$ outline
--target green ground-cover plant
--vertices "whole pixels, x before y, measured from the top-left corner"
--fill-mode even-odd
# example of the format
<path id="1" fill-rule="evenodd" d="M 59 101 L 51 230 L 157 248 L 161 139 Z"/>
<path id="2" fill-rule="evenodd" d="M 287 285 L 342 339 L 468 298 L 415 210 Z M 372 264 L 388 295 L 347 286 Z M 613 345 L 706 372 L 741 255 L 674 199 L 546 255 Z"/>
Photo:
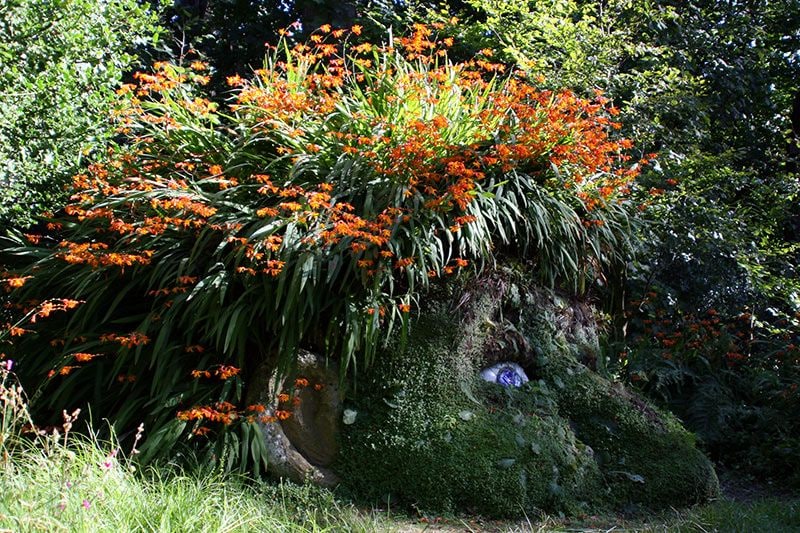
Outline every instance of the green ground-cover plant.
<path id="1" fill-rule="evenodd" d="M 0 105 L 0 226 L 31 224 L 37 214 L 59 206 L 65 199 L 63 188 L 88 154 L 102 150 L 113 130 L 106 117 L 113 105 L 114 94 L 128 68 L 135 62 L 134 49 L 152 44 L 159 36 L 155 13 L 146 3 L 129 0 L 102 2 L 79 0 L 52 1 L 3 0 L 0 4 Z"/>
<path id="2" fill-rule="evenodd" d="M 123 428 L 145 419 L 151 435 L 142 448 L 145 457 L 169 452 L 182 435 L 213 444 L 211 453 L 228 467 L 245 466 L 244 457 L 261 458 L 259 436 L 250 422 L 289 415 L 242 404 L 248 375 L 264 361 L 288 370 L 299 345 L 342 357 L 343 369 L 371 359 L 380 340 L 395 321 L 405 325 L 415 298 L 432 279 L 450 276 L 469 264 L 491 263 L 499 250 L 533 259 L 539 278 L 583 291 L 609 264 L 622 261 L 631 248 L 626 192 L 645 160 L 629 160 L 630 141 L 614 136 L 613 112 L 600 95 L 590 101 L 566 92 L 541 91 L 517 73 L 504 73 L 484 55 L 460 64 L 447 61 L 448 39 L 437 43 L 424 25 L 384 47 L 358 42 L 358 26 L 346 31 L 323 27 L 306 46 L 281 43 L 251 81 L 230 77 L 235 92 L 227 109 L 200 97 L 208 76 L 202 61 L 182 67 L 162 63 L 121 90 L 117 127 L 127 142 L 75 178 L 65 215 L 42 222 L 49 230 L 41 234 L 8 234 L 3 247 L 5 310 L 9 327 L 26 311 L 36 318 L 8 329 L 21 374 L 31 388 L 37 413 L 85 402 Z M 59 313 L 44 299 L 58 297 L 75 303 L 69 313 Z"/>

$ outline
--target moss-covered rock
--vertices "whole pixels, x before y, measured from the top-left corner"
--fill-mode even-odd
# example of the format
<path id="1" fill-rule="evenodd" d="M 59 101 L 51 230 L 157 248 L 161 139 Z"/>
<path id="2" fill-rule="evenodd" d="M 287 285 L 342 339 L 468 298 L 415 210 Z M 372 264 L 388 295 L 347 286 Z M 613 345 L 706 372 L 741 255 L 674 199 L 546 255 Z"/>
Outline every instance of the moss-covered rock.
<path id="1" fill-rule="evenodd" d="M 718 495 L 719 489 L 717 477 L 710 462 L 695 446 L 694 438 L 675 417 L 656 408 L 618 383 L 611 383 L 573 360 L 563 358 L 552 361 L 543 372 L 544 379 L 564 385 L 555 387 L 559 413 L 570 421 L 578 439 L 594 450 L 596 460 L 610 489 L 614 502 L 620 505 L 637 504 L 649 507 L 682 506 L 705 501 Z"/>
<path id="2" fill-rule="evenodd" d="M 619 385 L 604 378 L 579 361 L 593 361 L 599 353 L 597 324 L 590 307 L 547 292 L 509 281 L 509 277 L 497 276 L 470 285 L 453 297 L 453 306 L 442 303 L 432 305 L 415 320 L 406 346 L 395 343 L 359 381 L 359 391 L 348 407 L 357 413 L 354 422 L 343 430 L 342 453 L 336 468 L 348 488 L 357 496 L 373 502 L 399 501 L 431 512 L 469 511 L 491 516 L 517 516 L 539 510 L 573 512 L 634 504 L 649 507 L 690 504 L 715 496 L 719 488 L 711 463 L 695 448 L 692 436 L 678 422 Z M 479 370 L 501 360 L 518 362 L 532 379 L 517 390 L 479 380 Z"/>
<path id="3" fill-rule="evenodd" d="M 696 447 L 694 438 L 673 415 L 657 408 L 619 383 L 607 380 L 577 360 L 593 361 L 600 348 L 591 346 L 598 338 L 591 333 L 585 316 L 579 320 L 583 327 L 569 320 L 561 322 L 561 328 L 551 326 L 559 320 L 541 320 L 548 315 L 534 305 L 522 310 L 519 316 L 520 329 L 532 345 L 564 347 L 568 349 L 545 350 L 536 361 L 534 370 L 540 383 L 550 386 L 559 415 L 569 420 L 579 440 L 594 449 L 596 461 L 609 487 L 613 503 L 617 506 L 640 505 L 653 508 L 658 507 L 689 505 L 716 497 L 719 492 L 718 479 L 710 462 Z M 558 315 L 558 298 L 540 293 L 538 306 Z"/>
<path id="4" fill-rule="evenodd" d="M 577 440 L 567 421 L 541 408 L 535 395 L 520 391 L 506 391 L 498 385 L 488 384 L 479 387 L 452 379 L 450 364 L 456 339 L 452 321 L 441 315 L 433 315 L 416 322 L 414 334 L 406 350 L 383 365 L 367 388 L 371 393 L 360 396 L 359 402 L 352 405 L 358 414 L 354 423 L 345 430 L 343 451 L 338 470 L 354 493 L 373 502 L 400 501 L 432 511 L 442 512 L 466 510 L 492 516 L 515 516 L 536 509 L 574 511 L 585 510 L 601 491 L 601 476 L 590 450 Z"/>

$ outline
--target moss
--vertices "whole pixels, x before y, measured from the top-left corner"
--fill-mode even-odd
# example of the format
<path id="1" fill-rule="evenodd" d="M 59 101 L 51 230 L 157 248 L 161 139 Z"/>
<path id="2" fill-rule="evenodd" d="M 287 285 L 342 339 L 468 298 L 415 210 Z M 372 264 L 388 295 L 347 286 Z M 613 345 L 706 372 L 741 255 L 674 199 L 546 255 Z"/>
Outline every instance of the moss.
<path id="1" fill-rule="evenodd" d="M 530 371 L 552 392 L 558 414 L 570 422 L 581 442 L 592 448 L 610 491 L 612 503 L 618 508 L 631 504 L 653 508 L 694 504 L 716 497 L 719 493 L 718 481 L 711 462 L 695 447 L 694 438 L 673 415 L 660 410 L 636 394 L 590 370 L 577 360 L 591 361 L 597 349 L 597 328 L 580 307 L 567 318 L 557 310 L 566 310 L 564 303 L 538 290 L 535 305 L 524 309 L 519 318 L 520 327 L 532 345 L 543 348 Z"/>
<path id="2" fill-rule="evenodd" d="M 356 422 L 343 433 L 343 452 L 337 468 L 351 492 L 373 503 L 396 499 L 433 513 L 466 510 L 489 516 L 510 517 L 541 510 L 552 511 L 575 511 L 587 509 L 591 500 L 600 494 L 600 475 L 590 451 L 578 441 L 566 420 L 542 410 L 535 390 L 507 391 L 496 385 L 458 382 L 450 370 L 454 343 L 465 338 L 451 319 L 439 314 L 418 321 L 406 351 L 371 372 L 373 377 L 365 390 L 373 391 L 352 405 L 359 413 Z"/>
<path id="3" fill-rule="evenodd" d="M 395 345 L 386 349 L 376 366 L 360 378 L 361 395 L 349 405 L 359 413 L 354 424 L 345 428 L 338 471 L 353 494 L 371 503 L 399 501 L 429 512 L 469 511 L 493 517 L 511 517 L 543 511 L 568 513 L 634 505 L 650 507 L 691 504 L 716 496 L 719 485 L 710 463 L 694 446 L 693 438 L 676 419 L 587 368 L 577 360 L 589 360 L 598 343 L 597 324 L 588 306 L 569 302 L 545 291 L 506 283 L 507 300 L 494 290 L 477 290 L 458 297 L 463 304 L 456 317 L 444 305 L 430 309 L 415 321 L 406 348 Z M 483 365 L 499 359 L 518 361 L 527 371 L 532 380 L 520 389 L 507 389 L 480 381 L 478 374 Z"/>
<path id="4" fill-rule="evenodd" d="M 621 505 L 632 503 L 652 508 L 657 507 L 689 505 L 705 501 L 718 495 L 719 489 L 717 477 L 709 460 L 696 448 L 693 435 L 684 429 L 675 417 L 656 408 L 640 397 L 631 393 L 619 384 L 613 384 L 569 358 L 551 360 L 544 373 L 546 379 L 561 384 L 556 388 L 559 413 L 571 421 L 579 439 L 593 448 L 616 504 Z"/>

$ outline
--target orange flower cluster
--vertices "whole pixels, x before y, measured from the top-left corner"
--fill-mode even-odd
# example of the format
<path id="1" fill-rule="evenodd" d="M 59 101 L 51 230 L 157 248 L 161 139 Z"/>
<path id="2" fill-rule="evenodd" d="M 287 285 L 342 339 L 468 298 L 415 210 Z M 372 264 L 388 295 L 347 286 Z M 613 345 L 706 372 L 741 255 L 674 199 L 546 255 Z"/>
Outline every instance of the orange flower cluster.
<path id="1" fill-rule="evenodd" d="M 219 402 L 211 406 L 212 405 L 200 406 L 196 406 L 186 410 L 178 411 L 177 418 L 184 421 L 207 421 L 220 423 L 228 425 L 235 421 L 239 416 L 234 405 L 228 402 Z"/>
<path id="2" fill-rule="evenodd" d="M 51 262 L 87 279 L 122 277 L 107 287 L 125 286 L 129 298 L 120 302 L 111 321 L 130 308 L 146 316 L 140 331 L 128 334 L 106 333 L 98 340 L 116 347 L 119 358 L 133 357 L 124 350 L 149 344 L 153 328 L 194 311 L 204 330 L 168 339 L 164 353 L 176 358 L 184 378 L 202 378 L 191 389 L 224 391 L 243 377 L 229 353 L 219 354 L 218 365 L 195 369 L 209 339 L 220 340 L 202 316 L 224 316 L 239 321 L 249 313 L 217 313 L 200 307 L 252 306 L 254 317 L 266 320 L 270 334 L 287 327 L 283 307 L 309 309 L 308 323 L 329 312 L 306 304 L 340 291 L 359 299 L 355 316 L 375 330 L 411 311 L 415 299 L 404 293 L 478 262 L 479 248 L 464 244 L 491 227 L 483 208 L 512 173 L 524 185 L 543 187 L 568 198 L 590 228 L 599 224 L 590 213 L 621 199 L 649 156 L 638 162 L 627 161 L 630 141 L 613 138 L 615 109 L 600 94 L 591 99 L 536 89 L 521 73 L 504 73 L 486 50 L 470 61 L 454 64 L 446 58 L 453 39 L 436 39 L 437 26 L 417 25 L 411 34 L 394 39 L 394 49 L 359 41 L 362 28 L 319 28 L 309 43 L 274 47 L 272 60 L 250 80 L 230 77 L 234 101 L 223 115 L 195 87 L 207 83 L 207 67 L 199 61 L 184 67 L 160 63 L 122 87 L 115 121 L 127 140 L 73 179 L 69 206 L 46 222 L 49 231 L 59 234 Z M 299 376 L 273 409 L 218 403 L 178 411 L 178 419 L 193 422 L 195 435 L 209 434 L 205 422 L 277 421 L 289 418 L 304 388 L 323 389 Z M 40 276 L 35 270 L 2 274 L 0 285 L 13 296 L 27 294 Z M 51 348 L 72 364 L 52 372 L 66 375 L 103 354 L 75 352 L 61 342 Z M 16 309 L 35 312 L 34 320 L 68 305 L 12 302 Z M 30 233 L 26 238 L 31 245 L 47 249 L 52 238 Z M 140 386 L 133 374 L 118 374 L 118 381 L 135 390 Z M 83 333 L 62 329 L 50 336 L 73 340 Z M 25 334 L 24 327 L 7 325 L 10 336 Z M 217 398 L 232 399 L 234 393 L 221 391 Z"/>
<path id="3" fill-rule="evenodd" d="M 788 337 L 781 339 L 772 339 L 772 343 L 783 343 L 787 348 L 774 350 L 765 358 L 764 332 L 760 332 L 750 312 L 743 312 L 737 316 L 725 319 L 713 308 L 708 310 L 701 316 L 690 314 L 684 315 L 668 313 L 665 309 L 652 307 L 658 294 L 649 292 L 643 300 L 632 301 L 629 305 L 638 312 L 628 312 L 627 316 L 641 325 L 640 333 L 633 335 L 632 344 L 640 349 L 652 349 L 661 359 L 672 360 L 678 358 L 685 362 L 690 362 L 701 356 L 710 364 L 732 368 L 743 364 L 766 365 L 770 368 L 779 368 L 783 365 L 800 364 L 800 350 L 790 343 Z"/>
<path id="4" fill-rule="evenodd" d="M 83 302 L 69 299 L 51 299 L 37 305 L 34 313 L 30 320 L 31 323 L 36 323 L 38 318 L 45 318 L 55 311 L 67 311 L 75 308 Z"/>
<path id="5" fill-rule="evenodd" d="M 300 398 L 295 394 L 301 390 L 311 386 L 309 379 L 302 377 L 297 377 L 293 382 L 294 394 L 281 393 L 276 397 L 277 403 L 277 408 L 269 408 L 262 404 L 251 404 L 240 410 L 234 405 L 228 402 L 218 402 L 213 405 L 206 405 L 196 406 L 186 410 L 179 410 L 176 416 L 179 420 L 188 421 L 194 421 L 200 423 L 204 421 L 218 423 L 228 426 L 238 421 L 245 421 L 249 423 L 272 423 L 289 419 L 292 415 L 291 409 L 297 408 L 300 404 Z M 221 380 L 239 374 L 239 369 L 229 366 L 220 365 L 214 372 L 197 370 L 192 372 L 192 376 L 196 378 L 203 377 L 208 378 L 218 374 Z M 195 435 L 206 435 L 211 429 L 201 426 L 192 430 Z M 321 391 L 324 387 L 322 383 L 317 383 L 312 386 L 314 391 Z M 224 376 L 225 372 L 230 375 Z"/>
<path id="6" fill-rule="evenodd" d="M 136 346 L 149 344 L 150 340 L 148 336 L 139 332 L 133 332 L 126 336 L 111 333 L 100 335 L 100 341 L 106 343 L 115 342 L 126 348 L 131 348 Z"/>
<path id="7" fill-rule="evenodd" d="M 5 329 L 11 337 L 20 336 L 33 331 L 31 330 L 27 330 L 21 327 L 10 324 L 6 324 Z"/>
<path id="8" fill-rule="evenodd" d="M 54 370 L 50 370 L 47 375 L 48 378 L 52 378 L 57 375 L 66 376 L 70 374 L 74 370 L 80 368 L 79 366 L 74 366 L 66 365 L 68 366 L 63 366 L 58 369 L 58 371 Z"/>
<path id="9" fill-rule="evenodd" d="M 360 213 L 361 208 L 334 195 L 331 183 L 318 183 L 308 188 L 297 183 L 279 185 L 265 174 L 229 176 L 223 165 L 194 158 L 170 163 L 152 146 L 153 136 L 141 135 L 134 151 L 118 154 L 119 160 L 91 166 L 88 173 L 74 178 L 74 201 L 65 211 L 79 221 L 96 221 L 103 228 L 136 243 L 136 236 L 157 236 L 169 231 L 184 233 L 210 228 L 221 233 L 246 260 L 236 266 L 237 274 L 279 277 L 285 270 L 280 229 L 293 225 L 305 230 L 304 245 L 350 253 L 357 268 L 370 277 L 413 265 L 414 257 L 395 258 L 391 241 L 399 226 L 425 215 L 419 213 L 420 206 L 449 221 L 446 228 L 455 234 L 476 220 L 468 211 L 475 197 L 476 184 L 491 174 L 533 169 L 540 173 L 553 165 L 565 169 L 562 186 L 574 190 L 588 212 L 623 194 L 644 163 L 625 167 L 630 140 L 611 140 L 609 131 L 618 126 L 607 116 L 616 112 L 600 94 L 592 101 L 564 92 L 538 91 L 522 77 L 513 77 L 496 89 L 483 75 L 503 69 L 486 61 L 489 51 L 464 64 L 435 66 L 428 60 L 445 54 L 453 41 L 433 39 L 437 26 L 416 25 L 412 35 L 395 40 L 397 48 L 407 58 L 430 66 L 400 74 L 392 68 L 367 65 L 364 55 L 375 53 L 371 44 L 350 44 L 347 55 L 341 55 L 343 38 L 361 33 L 357 26 L 347 31 L 321 28 L 311 43 L 295 45 L 285 62 L 278 61 L 274 68 L 257 71 L 254 82 L 235 77 L 229 82 L 239 88 L 233 108 L 254 131 L 284 139 L 277 151 L 295 162 L 341 154 L 363 159 L 381 178 L 397 185 L 402 193 L 399 203 L 382 207 L 374 214 Z M 400 93 L 407 99 L 418 99 L 423 108 L 434 109 L 441 98 L 456 90 L 483 94 L 483 104 L 458 119 L 475 131 L 469 144 L 451 142 L 451 119 L 441 114 L 393 122 L 389 114 L 357 117 L 364 124 L 318 131 L 317 121 L 332 114 L 345 98 L 345 86 L 364 79 L 358 68 L 371 68 L 374 83 L 363 87 L 367 100 L 384 97 L 389 106 Z M 167 94 L 182 102 L 177 91 L 191 82 L 202 69 L 184 70 L 159 62 L 150 74 L 137 74 L 136 83 L 121 90 L 130 97 L 118 113 L 124 128 L 144 123 L 167 132 L 176 127 L 175 121 L 141 106 L 140 96 L 155 99 Z M 219 211 L 198 188 L 213 184 L 232 195 L 243 193 L 255 185 L 260 199 L 254 215 L 275 222 L 276 231 L 252 241 L 238 235 L 242 224 L 215 221 Z M 78 244 L 64 241 L 62 258 L 72 264 L 140 266 L 150 264 L 152 250 L 109 254 L 103 242 Z M 165 193 L 145 200 L 133 195 L 118 209 L 96 208 L 96 200 L 136 191 Z M 193 116 L 204 116 L 215 111 L 192 98 L 186 108 Z M 158 287 L 150 290 L 150 296 L 168 296 L 186 291 L 178 287 Z M 454 273 L 462 264 L 427 273 L 429 277 Z M 380 96 L 381 82 L 392 84 L 393 94 Z M 586 226 L 599 225 L 600 221 L 586 220 Z"/>
<path id="10" fill-rule="evenodd" d="M 6 292 L 10 292 L 14 289 L 19 288 L 25 285 L 26 281 L 32 277 L 30 276 L 24 276 L 20 277 L 11 277 L 4 279 L 0 279 L 0 284 L 4 284 Z"/>
<path id="11" fill-rule="evenodd" d="M 216 377 L 223 381 L 240 374 L 240 369 L 230 365 L 219 365 L 211 370 L 193 370 L 191 374 L 193 378 L 207 378 Z"/>
<path id="12" fill-rule="evenodd" d="M 116 253 L 114 252 L 106 253 L 98 251 L 109 249 L 108 245 L 104 243 L 84 243 L 80 244 L 67 241 L 62 241 L 59 246 L 67 251 L 58 254 L 58 257 L 67 262 L 73 264 L 86 264 L 94 268 L 101 266 L 118 266 L 123 267 L 137 265 L 148 265 L 153 255 L 153 250 L 147 250 L 137 253 Z"/>
<path id="13" fill-rule="evenodd" d="M 20 305 L 8 302 L 3 306 L 8 309 L 20 309 L 27 315 L 24 319 L 19 321 L 15 324 L 8 323 L 2 328 L 12 337 L 18 337 L 34 331 L 20 326 L 26 318 L 30 324 L 35 324 L 39 318 L 46 318 L 56 311 L 69 311 L 84 302 L 70 299 L 51 299 L 43 302 L 33 301 L 28 302 L 29 306 Z"/>
<path id="14" fill-rule="evenodd" d="M 245 421 L 249 423 L 273 423 L 280 420 L 285 420 L 291 417 L 291 412 L 283 409 L 279 409 L 272 412 L 265 406 L 261 404 L 248 405 L 245 409 L 239 410 L 231 403 L 223 401 L 212 405 L 206 405 L 196 406 L 186 410 L 177 411 L 177 419 L 184 421 L 194 421 L 198 423 L 207 422 L 218 423 L 228 426 L 238 421 Z M 206 435 L 211 428 L 200 426 L 192 430 L 195 435 Z"/>

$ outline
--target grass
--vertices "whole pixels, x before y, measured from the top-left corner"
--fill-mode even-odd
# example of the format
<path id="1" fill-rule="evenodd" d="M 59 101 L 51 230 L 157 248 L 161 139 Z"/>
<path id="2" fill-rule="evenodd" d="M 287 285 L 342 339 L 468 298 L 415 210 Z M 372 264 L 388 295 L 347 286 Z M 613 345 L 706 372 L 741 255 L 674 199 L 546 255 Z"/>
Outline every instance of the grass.
<path id="1" fill-rule="evenodd" d="M 594 516 L 577 519 L 551 517 L 517 522 L 490 522 L 477 517 L 451 518 L 442 520 L 385 515 L 358 509 L 337 499 L 331 492 L 310 486 L 249 482 L 241 478 L 210 473 L 191 473 L 171 467 L 136 472 L 129 460 L 111 454 L 92 439 L 70 436 L 68 445 L 50 440 L 47 445 L 18 445 L 0 462 L 0 531 L 189 531 L 193 532 L 274 531 L 299 532 L 336 531 L 522 531 L 605 532 L 609 531 L 674 532 L 800 532 L 800 500 L 764 499 L 746 503 L 723 500 L 692 509 L 630 518 L 613 515 Z"/>
<path id="2" fill-rule="evenodd" d="M 441 520 L 377 514 L 373 511 L 362 511 L 337 499 L 331 492 L 310 486 L 249 482 L 240 478 L 210 473 L 189 473 L 173 468 L 136 471 L 128 459 L 114 457 L 91 439 L 71 436 L 69 446 L 51 440 L 48 446 L 32 445 L 17 446 L 0 464 L 0 531 L 189 531 L 193 532 L 274 531 L 298 532 L 337 531 L 523 531 L 604 532 L 611 531 L 672 532 L 783 532 L 800 531 L 800 500 L 763 499 L 745 504 L 724 500 L 693 509 L 629 518 L 612 515 L 584 517 L 579 520 L 565 518 L 547 517 L 534 521 L 492 522 L 473 517 Z"/>
<path id="3" fill-rule="evenodd" d="M 91 440 L 70 436 L 70 445 L 56 444 L 46 449 L 37 444 L 18 447 L 0 465 L 0 528 L 15 531 L 187 531 L 195 532 L 272 531 L 304 532 L 309 531 L 372 531 L 383 529 L 377 518 L 336 500 L 330 492 L 312 487 L 285 484 L 247 483 L 243 479 L 210 473 L 192 474 L 175 469 L 135 471 L 130 461 L 112 456 Z"/>
<path id="4" fill-rule="evenodd" d="M 589 516 L 578 519 L 550 517 L 514 522 L 492 522 L 473 517 L 439 519 L 361 510 L 336 498 L 332 492 L 315 487 L 254 481 L 202 469 L 187 471 L 171 466 L 136 471 L 135 462 L 124 455 L 114 440 L 104 445 L 96 438 L 69 433 L 77 413 L 66 415 L 61 430 L 32 439 L 20 438 L 21 426 L 31 422 L 22 390 L 7 378 L 9 373 L 0 368 L 0 532 L 35 532 L 170 531 L 192 532 L 279 531 L 284 532 L 371 531 L 456 531 L 617 532 L 628 531 L 655 532 L 800 532 L 800 498 L 763 498 L 746 503 L 723 500 L 692 509 L 630 518 L 615 515 Z M 135 443 L 129 456 L 137 452 Z"/>
<path id="5" fill-rule="evenodd" d="M 800 500 L 787 501 L 773 498 L 746 503 L 725 500 L 717 502 L 697 509 L 691 512 L 686 520 L 675 531 L 765 532 L 777 533 L 782 532 L 800 532 Z"/>
<path id="6" fill-rule="evenodd" d="M 614 533 L 630 532 L 651 533 L 781 533 L 800 532 L 800 499 L 786 500 L 775 498 L 767 498 L 745 503 L 728 500 L 722 500 L 694 508 L 649 514 L 638 514 L 634 516 L 610 515 L 601 515 L 576 518 L 543 517 L 537 520 L 526 520 L 517 522 L 497 521 L 484 521 L 477 517 L 441 520 L 432 517 L 424 522 L 419 521 L 403 523 L 396 518 L 390 524 L 402 531 L 418 531 L 467 532 L 480 531 L 509 533 L 513 532 Z"/>
<path id="7" fill-rule="evenodd" d="M 330 492 L 314 487 L 252 481 L 199 468 L 195 471 L 187 471 L 171 465 L 137 471 L 134 458 L 143 429 L 141 425 L 127 457 L 114 440 L 104 444 L 94 435 L 77 435 L 71 431 L 79 412 L 64 415 L 64 425 L 48 433 L 43 431 L 31 438 L 23 435 L 23 427 L 32 427 L 25 394 L 10 371 L 12 363 L 3 361 L 0 367 L 0 532 L 67 532 L 138 531 L 225 532 L 274 531 L 301 532 L 344 531 L 374 531 L 384 529 L 377 516 L 359 511 L 350 505 L 340 503 Z"/>

